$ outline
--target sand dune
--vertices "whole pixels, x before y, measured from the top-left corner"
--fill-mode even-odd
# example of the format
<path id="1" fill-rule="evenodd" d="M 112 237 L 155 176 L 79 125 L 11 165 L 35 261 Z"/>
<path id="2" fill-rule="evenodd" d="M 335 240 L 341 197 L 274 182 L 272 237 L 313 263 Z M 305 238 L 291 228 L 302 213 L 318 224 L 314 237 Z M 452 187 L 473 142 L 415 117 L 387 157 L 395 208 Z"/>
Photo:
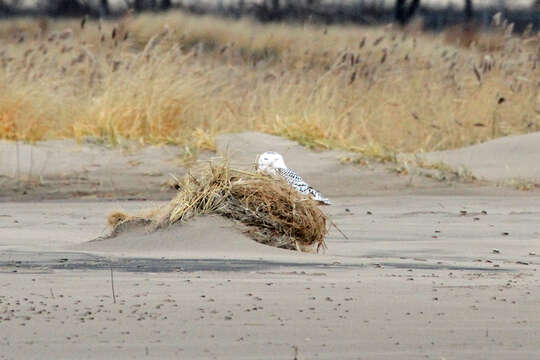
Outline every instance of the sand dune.
<path id="1" fill-rule="evenodd" d="M 355 156 L 354 154 L 336 151 L 313 152 L 295 142 L 279 137 L 265 134 L 245 132 L 244 133 L 219 135 L 216 141 L 218 153 L 231 159 L 231 165 L 236 167 L 254 169 L 257 154 L 267 151 L 274 151 L 283 155 L 287 165 L 297 171 L 308 183 L 328 197 L 345 196 L 364 196 L 376 193 L 402 191 L 412 191 L 419 187 L 442 188 L 447 186 L 424 177 L 416 177 L 413 182 L 409 177 L 389 176 L 387 166 L 375 163 L 368 167 L 360 167 L 341 163 L 339 159 L 346 155 Z"/>
<path id="2" fill-rule="evenodd" d="M 220 216 L 206 216 L 194 219 L 182 224 L 177 224 L 169 228 L 155 232 L 148 232 L 144 226 L 133 226 L 112 238 L 100 238 L 74 246 L 73 249 L 93 252 L 114 254 L 118 256 L 135 256 L 181 258 L 229 258 L 242 259 L 249 258 L 253 259 L 275 257 L 301 258 L 297 253 L 260 244 L 254 241 L 242 232 L 242 226 Z"/>
<path id="3" fill-rule="evenodd" d="M 406 175 L 398 175 L 393 171 L 395 165 L 372 162 L 367 166 L 357 166 L 343 163 L 339 160 L 346 156 L 354 158 L 359 155 L 337 151 L 328 151 L 314 152 L 292 141 L 279 137 L 265 134 L 245 132 L 245 133 L 218 135 L 217 142 L 218 153 L 230 158 L 233 166 L 254 169 L 256 155 L 266 151 L 275 151 L 282 154 L 288 166 L 296 170 L 306 181 L 329 197 L 347 197 L 401 194 L 426 194 L 430 195 L 443 194 L 511 194 L 513 189 L 497 188 L 484 183 L 466 184 L 453 180 L 441 181 L 425 176 L 426 170 L 415 168 L 413 164 Z M 535 163 L 538 152 L 533 154 L 534 146 L 540 147 L 540 140 L 536 144 L 527 135 L 524 139 L 525 146 L 519 146 L 521 137 L 495 140 L 494 148 L 500 148 L 499 152 L 504 153 L 508 149 L 503 145 L 507 142 L 514 144 L 510 157 L 521 159 L 515 164 L 519 171 L 527 168 L 526 163 Z M 420 154 L 419 156 L 433 162 L 449 160 L 448 164 L 456 167 L 467 158 L 472 158 L 473 150 L 454 150 L 442 153 Z M 515 173 L 509 170 L 509 165 L 501 154 L 501 161 L 493 162 L 492 172 L 500 175 L 498 179 L 515 179 Z M 489 158 L 489 150 L 478 158 L 478 164 L 482 164 L 482 160 Z M 475 170 L 472 163 L 466 163 L 468 169 Z M 534 167 L 529 167 L 530 174 L 538 170 Z M 493 146 L 486 142 L 485 146 Z"/>
<path id="4" fill-rule="evenodd" d="M 519 179 L 535 182 L 540 182 L 540 160 L 540 133 L 533 133 L 525 135 L 503 137 L 480 144 L 459 149 L 429 153 L 419 155 L 420 157 L 432 162 L 442 162 L 449 165 L 454 168 L 463 167 L 471 171 L 475 176 L 487 180 L 501 182 Z"/>
<path id="5" fill-rule="evenodd" d="M 159 200 L 167 200 L 173 196 L 174 190 L 166 186 L 172 175 L 180 177 L 186 172 L 181 161 L 183 150 L 169 146 L 139 148 L 133 144 L 112 149 L 99 145 L 88 143 L 78 144 L 69 140 L 28 144 L 0 141 L 0 199 L 60 199 L 78 197 L 97 198 L 129 198 Z M 295 142 L 271 135 L 248 132 L 244 133 L 219 135 L 217 139 L 218 154 L 225 155 L 231 159 L 233 166 L 253 169 L 257 154 L 271 150 L 282 153 L 288 165 L 302 175 L 310 184 L 330 197 L 349 196 L 367 196 L 376 194 L 421 193 L 437 194 L 482 192 L 481 187 L 460 184 L 453 181 L 442 182 L 428 178 L 413 169 L 405 176 L 389 174 L 393 166 L 372 162 L 367 168 L 339 162 L 342 157 L 357 155 L 336 151 L 313 152 Z M 533 182 L 540 180 L 540 170 L 532 165 L 540 161 L 539 133 L 498 139 L 468 148 L 417 155 L 431 162 L 443 162 L 455 168 L 465 167 L 478 177 L 498 182 L 505 182 L 521 179 Z M 204 161 L 216 155 L 203 152 L 198 159 Z"/>
<path id="6" fill-rule="evenodd" d="M 110 148 L 103 145 L 88 143 L 78 144 L 71 140 L 58 140 L 41 142 L 30 144 L 0 141 L 0 185 L 4 190 L 0 197 L 17 198 L 43 198 L 100 197 L 117 198 L 122 197 L 154 199 L 169 199 L 172 192 L 167 193 L 167 188 L 163 186 L 170 178 L 170 174 L 181 175 L 185 170 L 181 165 L 180 156 L 184 153 L 181 148 L 169 146 L 149 147 L 140 148 L 135 144 Z"/>

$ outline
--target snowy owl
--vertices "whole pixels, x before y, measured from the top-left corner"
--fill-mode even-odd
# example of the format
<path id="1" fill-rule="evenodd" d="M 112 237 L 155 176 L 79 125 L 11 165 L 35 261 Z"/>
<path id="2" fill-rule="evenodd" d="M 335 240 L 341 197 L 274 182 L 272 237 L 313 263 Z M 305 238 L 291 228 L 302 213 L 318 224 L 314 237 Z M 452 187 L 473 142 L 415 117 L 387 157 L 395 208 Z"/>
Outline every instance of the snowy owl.
<path id="1" fill-rule="evenodd" d="M 270 151 L 259 155 L 258 160 L 257 169 L 259 172 L 266 173 L 273 176 L 280 176 L 290 185 L 299 192 L 305 195 L 310 195 L 315 200 L 324 204 L 329 205 L 331 204 L 329 200 L 325 198 L 316 190 L 310 186 L 293 170 L 287 167 L 282 156 L 275 152 Z"/>

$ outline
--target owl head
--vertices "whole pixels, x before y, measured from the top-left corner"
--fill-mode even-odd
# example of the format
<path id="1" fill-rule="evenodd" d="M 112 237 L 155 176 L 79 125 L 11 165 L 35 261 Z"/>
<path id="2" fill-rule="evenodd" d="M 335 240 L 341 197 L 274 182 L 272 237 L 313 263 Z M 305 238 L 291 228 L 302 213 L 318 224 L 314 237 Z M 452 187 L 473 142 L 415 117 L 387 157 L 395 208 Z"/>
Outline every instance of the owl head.
<path id="1" fill-rule="evenodd" d="M 270 151 L 259 155 L 257 165 L 257 171 L 265 173 L 274 174 L 275 169 L 282 168 L 286 168 L 286 166 L 283 157 L 279 154 L 275 152 Z"/>

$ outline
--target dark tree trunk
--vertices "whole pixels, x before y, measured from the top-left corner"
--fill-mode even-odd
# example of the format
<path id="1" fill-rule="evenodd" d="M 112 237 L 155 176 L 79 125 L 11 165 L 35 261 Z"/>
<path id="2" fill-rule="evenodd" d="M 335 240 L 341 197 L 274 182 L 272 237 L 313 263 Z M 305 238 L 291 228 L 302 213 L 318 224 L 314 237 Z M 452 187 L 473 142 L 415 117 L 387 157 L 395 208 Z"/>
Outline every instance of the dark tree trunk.
<path id="1" fill-rule="evenodd" d="M 395 11 L 395 19 L 399 24 L 403 26 L 407 24 L 411 19 L 414 15 L 420 4 L 420 0 L 412 0 L 407 7 L 407 0 L 396 0 Z"/>
<path id="2" fill-rule="evenodd" d="M 464 8 L 465 21 L 468 23 L 472 21 L 474 16 L 473 4 L 472 0 L 465 0 L 465 10 Z"/>
<path id="3" fill-rule="evenodd" d="M 172 5 L 171 0 L 162 0 L 161 5 L 161 9 L 165 11 L 166 11 L 170 9 Z"/>
<path id="4" fill-rule="evenodd" d="M 8 4 L 4 3 L 4 1 L 2 0 L 0 0 L 0 15 L 6 15 L 10 13 L 11 11 L 11 10 Z"/>
<path id="5" fill-rule="evenodd" d="M 255 17 L 261 21 L 265 22 L 268 21 L 274 21 L 279 19 L 280 15 L 280 0 L 271 0 L 269 1 L 265 0 L 259 5 L 254 6 L 256 10 L 255 13 Z"/>
<path id="6" fill-rule="evenodd" d="M 80 16 L 88 14 L 91 11 L 88 5 L 77 0 L 56 0 L 49 3 L 50 8 L 49 9 L 49 13 L 54 16 Z"/>
<path id="7" fill-rule="evenodd" d="M 143 0 L 135 0 L 133 4 L 133 9 L 135 12 L 139 12 L 143 10 L 144 3 Z"/>
<path id="8" fill-rule="evenodd" d="M 411 3 L 407 12 L 407 21 L 409 21 L 413 16 L 419 7 L 420 3 L 420 0 L 413 0 Z"/>
<path id="9" fill-rule="evenodd" d="M 108 0 L 100 0 L 99 6 L 100 16 L 105 17 L 109 16 L 110 14 L 110 10 Z"/>

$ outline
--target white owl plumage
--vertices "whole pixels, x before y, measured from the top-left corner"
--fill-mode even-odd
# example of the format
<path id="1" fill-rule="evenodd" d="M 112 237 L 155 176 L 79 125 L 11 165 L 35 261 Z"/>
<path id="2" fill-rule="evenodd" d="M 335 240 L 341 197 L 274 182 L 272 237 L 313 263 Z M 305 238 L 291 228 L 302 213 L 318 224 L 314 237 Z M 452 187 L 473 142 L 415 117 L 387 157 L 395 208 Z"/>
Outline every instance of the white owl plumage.
<path id="1" fill-rule="evenodd" d="M 257 171 L 268 174 L 272 176 L 278 176 L 284 179 L 292 187 L 302 194 L 310 196 L 315 200 L 326 205 L 330 205 L 331 203 L 328 199 L 323 197 L 319 192 L 310 186 L 293 170 L 287 167 L 284 161 L 283 156 L 278 153 L 272 151 L 268 151 L 258 156 Z"/>

